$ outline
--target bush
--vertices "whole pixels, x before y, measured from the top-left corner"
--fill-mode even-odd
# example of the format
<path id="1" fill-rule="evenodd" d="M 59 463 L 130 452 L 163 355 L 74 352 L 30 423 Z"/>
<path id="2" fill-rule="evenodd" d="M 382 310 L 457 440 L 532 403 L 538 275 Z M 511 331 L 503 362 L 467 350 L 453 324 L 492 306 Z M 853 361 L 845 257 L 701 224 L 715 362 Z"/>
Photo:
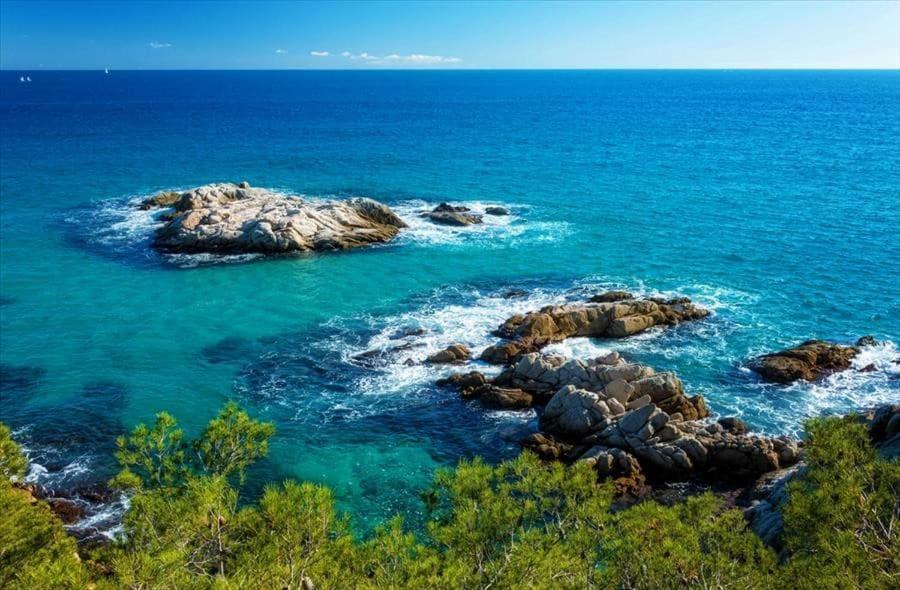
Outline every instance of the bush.
<path id="1" fill-rule="evenodd" d="M 363 541 L 354 537 L 346 519 L 336 513 L 332 492 L 323 486 L 291 482 L 268 486 L 257 502 L 241 507 L 238 500 L 243 471 L 265 453 L 273 429 L 229 404 L 194 442 L 185 441 L 173 418 L 161 413 L 152 429 L 141 425 L 120 442 L 118 455 L 124 471 L 115 480 L 132 491 L 131 505 L 124 519 L 125 536 L 111 547 L 93 551 L 88 564 L 94 586 L 101 588 L 444 588 L 448 587 L 509 588 L 898 588 L 898 491 L 900 484 L 898 465 L 880 458 L 870 446 L 864 428 L 854 421 L 824 420 L 809 423 L 808 467 L 803 477 L 789 487 L 789 501 L 784 509 L 786 550 L 780 559 L 748 530 L 741 511 L 724 509 L 720 501 L 708 493 L 668 507 L 649 501 L 618 512 L 611 511 L 612 488 L 600 483 L 587 465 L 545 465 L 529 453 L 493 467 L 478 460 L 461 462 L 456 469 L 440 471 L 424 496 L 432 517 L 425 530 L 413 535 L 397 516 Z M 87 581 L 73 543 L 46 507 L 11 485 L 10 477 L 23 471 L 7 431 L 0 430 L 0 444 L 7 469 L 1 494 L 3 519 L 0 582 L 1 587 L 78 587 Z"/>

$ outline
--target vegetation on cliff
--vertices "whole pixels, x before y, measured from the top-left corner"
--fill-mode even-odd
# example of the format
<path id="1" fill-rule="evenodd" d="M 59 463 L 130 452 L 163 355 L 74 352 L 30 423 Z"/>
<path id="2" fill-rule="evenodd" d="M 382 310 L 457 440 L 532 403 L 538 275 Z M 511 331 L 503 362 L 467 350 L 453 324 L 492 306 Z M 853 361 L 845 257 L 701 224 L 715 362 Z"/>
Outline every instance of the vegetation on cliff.
<path id="1" fill-rule="evenodd" d="M 441 471 L 424 495 L 431 517 L 425 530 L 413 535 L 398 516 L 364 540 L 353 535 L 348 520 L 336 512 L 332 491 L 316 484 L 289 482 L 270 485 L 255 502 L 240 501 L 245 469 L 265 454 L 273 426 L 254 420 L 234 405 L 227 405 L 195 441 L 187 441 L 171 415 L 159 414 L 153 426 L 141 426 L 119 441 L 118 458 L 123 468 L 113 483 L 132 495 L 121 539 L 106 547 L 78 548 L 51 511 L 18 483 L 25 470 L 24 458 L 5 427 L 0 428 L 0 586 L 12 588 L 428 588 L 675 588 L 891 588 L 900 585 L 900 464 L 881 458 L 870 445 L 864 426 L 851 419 L 816 420 L 808 424 L 807 469 L 789 486 L 782 554 L 776 554 L 749 531 L 741 511 L 727 508 L 713 495 L 698 496 L 668 507 L 649 501 L 621 511 L 610 511 L 614 491 L 586 464 L 543 464 L 529 453 L 494 467 L 478 460 L 461 462 L 456 469 Z"/>

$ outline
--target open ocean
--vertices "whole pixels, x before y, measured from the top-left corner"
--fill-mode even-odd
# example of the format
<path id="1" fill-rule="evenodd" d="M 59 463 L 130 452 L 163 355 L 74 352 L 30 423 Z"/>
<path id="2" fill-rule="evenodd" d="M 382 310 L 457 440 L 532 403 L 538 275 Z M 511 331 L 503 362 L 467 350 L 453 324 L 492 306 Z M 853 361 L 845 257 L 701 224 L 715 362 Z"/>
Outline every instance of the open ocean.
<path id="1" fill-rule="evenodd" d="M 105 480 L 115 472 L 114 438 L 160 410 L 170 411 L 193 435 L 230 398 L 278 426 L 269 457 L 251 471 L 251 486 L 288 477 L 327 483 L 360 531 L 399 511 L 416 523 L 424 510 L 417 492 L 429 485 L 434 469 L 480 454 L 492 462 L 518 454 L 518 440 L 537 426 L 533 411 L 488 411 L 432 384 L 450 370 L 407 365 L 455 341 L 479 350 L 496 340 L 488 333 L 510 314 L 612 288 L 687 295 L 715 311 L 710 319 L 617 341 L 570 340 L 551 349 L 586 358 L 608 349 L 681 376 L 689 394 L 702 394 L 716 415 L 738 415 L 759 431 L 799 435 L 804 419 L 900 399 L 900 276 L 900 72 L 791 71 L 114 72 L 28 72 L 34 82 L 19 83 L 23 71 L 0 71 L 0 415 L 30 452 L 33 480 L 62 489 Z M 163 190 L 242 180 L 301 196 L 367 195 L 394 207 L 412 226 L 389 245 L 354 252 L 271 259 L 160 256 L 148 248 L 154 214 L 134 210 L 134 201 Z M 764 385 L 741 365 L 750 357 L 815 337 L 850 343 L 869 333 L 884 342 L 857 358 L 857 367 L 875 363 L 875 372 L 844 372 L 815 384 Z M 418 219 L 417 211 L 443 201 L 508 207 L 513 215 L 461 230 L 435 226 Z M 416 345 L 375 364 L 355 355 L 408 342 Z M 401 337 L 406 328 L 425 328 L 424 337 Z M 524 298 L 504 299 L 510 289 L 526 290 Z"/>

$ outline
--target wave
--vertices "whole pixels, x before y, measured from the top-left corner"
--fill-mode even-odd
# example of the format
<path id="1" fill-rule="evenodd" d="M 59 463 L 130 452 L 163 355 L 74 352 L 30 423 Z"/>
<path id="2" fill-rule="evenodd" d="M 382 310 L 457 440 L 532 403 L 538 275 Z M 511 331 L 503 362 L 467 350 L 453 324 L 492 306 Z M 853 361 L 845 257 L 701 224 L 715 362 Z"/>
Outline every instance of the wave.
<path id="1" fill-rule="evenodd" d="M 391 206 L 409 227 L 401 233 L 398 239 L 399 243 L 410 242 L 425 245 L 460 245 L 475 242 L 484 247 L 497 248 L 515 246 L 522 237 L 532 241 L 550 242 L 558 240 L 568 235 L 572 229 L 567 222 L 551 221 L 535 221 L 527 219 L 533 211 L 531 206 L 498 202 L 467 201 L 461 203 L 482 217 L 482 223 L 466 226 L 452 226 L 436 224 L 420 215 L 431 210 L 439 203 L 418 199 L 396 202 Z M 498 206 L 509 210 L 507 215 L 490 215 L 485 212 L 491 206 Z"/>

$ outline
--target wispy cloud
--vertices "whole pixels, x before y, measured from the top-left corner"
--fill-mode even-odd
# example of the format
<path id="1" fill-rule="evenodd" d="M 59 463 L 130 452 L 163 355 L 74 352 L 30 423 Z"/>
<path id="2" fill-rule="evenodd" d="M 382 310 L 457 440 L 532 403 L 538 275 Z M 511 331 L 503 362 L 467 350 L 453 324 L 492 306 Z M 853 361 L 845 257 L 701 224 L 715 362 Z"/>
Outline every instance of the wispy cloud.
<path id="1" fill-rule="evenodd" d="M 172 43 L 162 43 L 154 41 L 153 41 L 149 43 L 149 45 L 152 49 L 159 49 L 172 47 Z"/>
<path id="2" fill-rule="evenodd" d="M 453 64 L 461 63 L 463 60 L 457 57 L 421 54 L 410 54 L 406 55 L 396 54 L 390 54 L 382 57 L 364 52 L 358 54 L 354 54 L 348 51 L 344 51 L 340 55 L 347 58 L 364 62 L 371 65 L 422 66 Z"/>
<path id="3" fill-rule="evenodd" d="M 416 54 L 403 55 L 391 54 L 384 58 L 384 62 L 395 63 L 401 63 L 425 65 L 442 64 L 451 64 L 463 62 L 461 58 L 436 55 Z"/>
<path id="4" fill-rule="evenodd" d="M 359 54 L 351 54 L 348 56 L 350 59 L 367 61 L 378 60 L 378 56 L 371 55 L 366 52 L 363 52 Z"/>
<path id="5" fill-rule="evenodd" d="M 275 53 L 278 54 L 288 54 L 288 51 L 284 49 L 282 49 L 278 48 L 280 49 L 275 49 Z"/>
<path id="6" fill-rule="evenodd" d="M 314 57 L 326 57 L 330 55 L 328 51 L 312 51 L 311 50 L 310 55 Z"/>

